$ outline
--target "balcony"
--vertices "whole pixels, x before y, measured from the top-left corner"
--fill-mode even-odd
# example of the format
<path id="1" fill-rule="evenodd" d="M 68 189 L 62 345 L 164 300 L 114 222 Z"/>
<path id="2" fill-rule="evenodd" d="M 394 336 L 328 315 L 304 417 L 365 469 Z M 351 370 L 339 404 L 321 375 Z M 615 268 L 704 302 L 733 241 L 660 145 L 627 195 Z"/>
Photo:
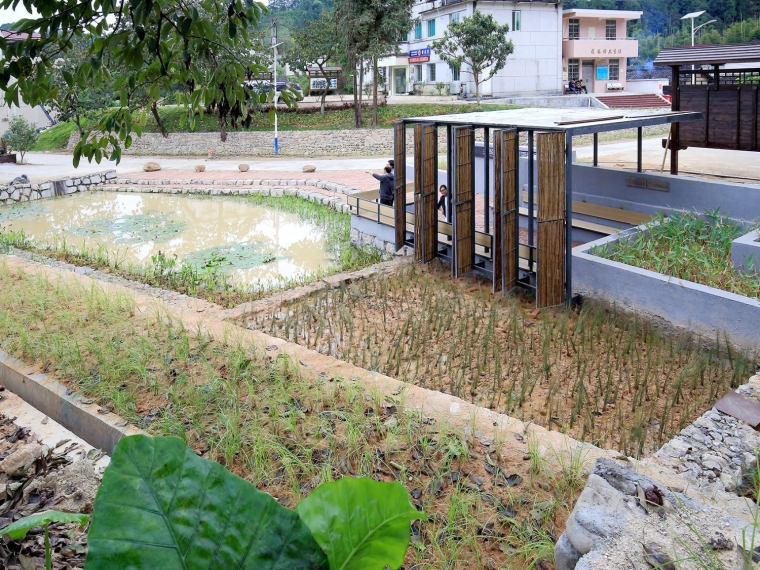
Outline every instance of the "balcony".
<path id="1" fill-rule="evenodd" d="M 587 39 L 575 39 L 563 38 L 562 47 L 563 58 L 567 59 L 574 58 L 597 59 L 638 57 L 638 40 L 631 38 L 621 38 L 610 40 L 603 38 Z"/>

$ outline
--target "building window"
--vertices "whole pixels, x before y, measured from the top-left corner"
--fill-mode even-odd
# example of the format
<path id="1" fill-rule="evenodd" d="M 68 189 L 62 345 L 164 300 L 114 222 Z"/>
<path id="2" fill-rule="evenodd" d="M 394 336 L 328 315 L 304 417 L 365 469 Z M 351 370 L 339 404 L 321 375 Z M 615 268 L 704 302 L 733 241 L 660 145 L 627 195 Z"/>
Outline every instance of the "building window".
<path id="1" fill-rule="evenodd" d="M 433 37 L 436 35 L 435 32 L 435 19 L 431 19 L 427 21 L 427 37 Z"/>
<path id="2" fill-rule="evenodd" d="M 520 31 L 521 29 L 521 11 L 513 11 L 512 14 L 512 31 Z"/>
<path id="3" fill-rule="evenodd" d="M 422 65 L 415 65 L 414 68 L 414 77 L 415 81 L 420 82 L 424 81 L 423 80 L 422 69 Z"/>
<path id="4" fill-rule="evenodd" d="M 619 81 L 620 77 L 619 76 L 619 59 L 609 59 L 609 80 L 614 81 Z"/>
<path id="5" fill-rule="evenodd" d="M 568 39 L 572 40 L 576 40 L 580 39 L 580 19 L 569 19 Z"/>
<path id="6" fill-rule="evenodd" d="M 615 40 L 616 38 L 617 22 L 614 20 L 606 20 L 606 40 Z"/>
<path id="7" fill-rule="evenodd" d="M 428 81 L 431 82 L 435 82 L 436 80 L 436 64 L 428 64 Z"/>
<path id="8" fill-rule="evenodd" d="M 457 12 L 450 15 L 450 23 L 453 22 L 459 22 L 460 20 L 460 14 L 461 13 Z"/>
<path id="9" fill-rule="evenodd" d="M 453 83 L 454 82 L 460 81 L 460 66 L 456 66 L 451 68 L 451 74 Z"/>
<path id="10" fill-rule="evenodd" d="M 418 21 L 416 23 L 415 21 L 414 34 L 414 40 L 418 40 L 422 38 L 422 23 Z"/>
<path id="11" fill-rule="evenodd" d="M 572 81 L 578 80 L 580 76 L 579 73 L 580 69 L 579 68 L 579 59 L 568 59 L 568 80 L 574 80 Z"/>

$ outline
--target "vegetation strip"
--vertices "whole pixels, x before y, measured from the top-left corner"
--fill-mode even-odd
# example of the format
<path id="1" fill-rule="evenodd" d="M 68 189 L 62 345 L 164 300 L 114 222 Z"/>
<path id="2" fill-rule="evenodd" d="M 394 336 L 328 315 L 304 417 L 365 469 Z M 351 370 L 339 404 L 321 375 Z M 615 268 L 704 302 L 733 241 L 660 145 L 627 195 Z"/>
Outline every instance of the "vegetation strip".
<path id="1" fill-rule="evenodd" d="M 748 273 L 736 273 L 731 259 L 731 245 L 732 241 L 751 230 L 717 211 L 706 211 L 704 215 L 694 212 L 670 215 L 667 219 L 661 214 L 630 238 L 618 240 L 613 247 L 595 247 L 589 253 L 604 258 L 752 298 L 760 300 L 760 275 Z"/>
<path id="2" fill-rule="evenodd" d="M 583 459 L 593 460 L 594 454 L 582 447 L 566 453 L 561 437 L 535 437 L 540 428 L 514 430 L 521 424 L 473 409 L 451 397 L 428 395 L 387 378 L 385 385 L 349 365 L 338 363 L 332 369 L 346 372 L 341 378 L 331 372 L 313 375 L 305 370 L 333 360 L 292 346 L 294 359 L 283 354 L 292 347 L 263 334 L 233 330 L 219 322 L 203 324 L 197 312 L 183 312 L 183 321 L 160 308 L 137 305 L 119 286 L 102 289 L 85 277 L 60 278 L 45 268 L 9 259 L 0 274 L 6 295 L 0 302 L 0 336 L 3 348 L 50 373 L 69 386 L 157 435 L 177 435 L 204 457 L 215 459 L 280 500 L 291 506 L 320 483 L 344 476 L 366 475 L 383 481 L 401 480 L 416 507 L 424 509 L 431 521 L 413 525 L 412 544 L 405 561 L 422 569 L 481 567 L 491 558 L 496 566 L 528 567 L 541 560 L 551 560 L 553 543 L 583 482 Z M 429 410 L 461 408 L 457 427 L 427 416 L 412 406 L 416 402 Z M 554 440 L 558 464 L 549 465 L 539 449 Z M 477 431 L 498 422 L 503 429 L 490 428 L 487 436 Z M 24 274 L 22 267 L 32 267 L 38 275 Z"/>
<path id="3" fill-rule="evenodd" d="M 654 450 L 687 425 L 729 390 L 737 386 L 754 372 L 754 355 L 734 351 L 720 342 L 706 349 L 700 339 L 664 334 L 649 322 L 593 302 L 578 309 L 561 308 L 538 312 L 524 299 L 491 295 L 490 284 L 476 279 L 459 282 L 451 280 L 446 266 L 428 268 L 411 265 L 405 271 L 342 285 L 244 318 L 245 324 L 325 354 L 429 389 L 438 390 L 551 429 L 557 429 L 598 446 L 615 448 L 635 457 Z"/>

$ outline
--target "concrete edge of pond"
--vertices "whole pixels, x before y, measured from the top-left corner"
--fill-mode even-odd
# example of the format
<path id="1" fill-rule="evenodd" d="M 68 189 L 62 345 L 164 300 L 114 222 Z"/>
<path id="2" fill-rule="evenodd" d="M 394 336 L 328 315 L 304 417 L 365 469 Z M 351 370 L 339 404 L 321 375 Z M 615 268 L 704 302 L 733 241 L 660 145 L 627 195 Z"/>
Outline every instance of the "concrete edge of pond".
<path id="1" fill-rule="evenodd" d="M 133 426 L 119 416 L 111 412 L 99 413 L 100 407 L 80 395 L 70 394 L 65 386 L 42 373 L 36 373 L 32 367 L 0 350 L 0 380 L 7 389 L 38 410 L 94 447 L 110 455 L 119 440 L 123 437 L 145 432 Z"/>
<path id="2" fill-rule="evenodd" d="M 640 231 L 646 231 L 646 226 L 638 226 L 615 235 L 609 236 L 574 248 L 572 270 L 574 292 L 603 300 L 656 319 L 661 319 L 678 328 L 687 330 L 714 340 L 718 335 L 725 336 L 732 344 L 755 351 L 760 344 L 760 301 L 729 292 L 596 256 L 589 252 L 595 247 L 611 247 L 621 239 L 628 239 Z"/>

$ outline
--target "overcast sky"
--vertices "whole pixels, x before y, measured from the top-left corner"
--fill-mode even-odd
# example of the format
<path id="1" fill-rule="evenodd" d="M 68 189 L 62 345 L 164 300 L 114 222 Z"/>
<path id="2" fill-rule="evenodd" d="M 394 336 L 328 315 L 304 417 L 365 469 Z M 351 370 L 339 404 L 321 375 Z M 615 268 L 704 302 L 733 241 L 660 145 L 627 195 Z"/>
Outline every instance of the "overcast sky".
<path id="1" fill-rule="evenodd" d="M 0 9 L 0 24 L 15 22 L 20 19 L 29 17 L 31 15 L 26 10 L 22 4 L 20 4 L 15 11 L 11 9 L 3 10 L 5 9 Z"/>
<path id="2" fill-rule="evenodd" d="M 0 9 L 0 24 L 15 22 L 23 18 L 29 17 L 30 14 L 26 10 L 23 5 L 24 4 L 20 4 L 15 11 L 11 9 L 3 10 L 5 9 Z M 260 0 L 264 5 L 268 4 L 268 0 Z"/>

